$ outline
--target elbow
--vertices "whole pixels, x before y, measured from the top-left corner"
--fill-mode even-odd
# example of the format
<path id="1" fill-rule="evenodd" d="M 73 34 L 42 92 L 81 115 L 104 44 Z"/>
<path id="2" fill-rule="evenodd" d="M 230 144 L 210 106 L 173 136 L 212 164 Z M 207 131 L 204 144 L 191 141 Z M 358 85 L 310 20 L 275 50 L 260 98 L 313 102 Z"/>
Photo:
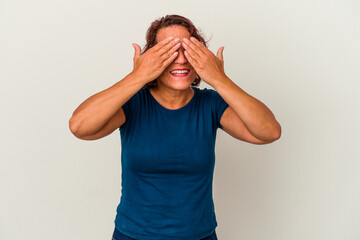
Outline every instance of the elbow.
<path id="1" fill-rule="evenodd" d="M 272 140 L 269 142 L 273 142 L 277 140 L 281 137 L 282 130 L 280 125 L 277 121 L 276 124 L 273 128 L 271 132 L 272 132 L 270 140 Z"/>
<path id="2" fill-rule="evenodd" d="M 78 130 L 79 128 L 79 123 L 73 118 L 75 117 L 71 117 L 69 121 L 69 128 L 72 134 L 77 137 L 79 138 Z"/>
<path id="3" fill-rule="evenodd" d="M 83 140 L 94 140 L 98 138 L 93 138 L 92 134 L 89 134 L 86 128 L 84 128 L 84 124 L 81 124 L 84 122 L 79 121 L 79 119 L 73 116 L 72 116 L 69 121 L 69 128 L 72 134 L 77 138 Z"/>
<path id="4" fill-rule="evenodd" d="M 267 136 L 261 139 L 261 143 L 258 144 L 268 144 L 273 142 L 277 140 L 281 137 L 281 128 L 280 124 L 277 123 L 277 124 L 267 131 Z"/>

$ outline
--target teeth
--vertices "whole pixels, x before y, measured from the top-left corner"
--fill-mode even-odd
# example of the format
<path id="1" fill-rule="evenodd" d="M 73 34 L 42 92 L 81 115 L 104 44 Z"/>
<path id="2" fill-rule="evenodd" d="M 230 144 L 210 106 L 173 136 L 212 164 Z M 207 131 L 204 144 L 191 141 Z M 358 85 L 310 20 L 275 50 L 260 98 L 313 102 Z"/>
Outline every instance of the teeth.
<path id="1" fill-rule="evenodd" d="M 171 71 L 171 73 L 176 74 L 185 74 L 189 72 L 189 70 L 173 70 L 175 71 Z"/>

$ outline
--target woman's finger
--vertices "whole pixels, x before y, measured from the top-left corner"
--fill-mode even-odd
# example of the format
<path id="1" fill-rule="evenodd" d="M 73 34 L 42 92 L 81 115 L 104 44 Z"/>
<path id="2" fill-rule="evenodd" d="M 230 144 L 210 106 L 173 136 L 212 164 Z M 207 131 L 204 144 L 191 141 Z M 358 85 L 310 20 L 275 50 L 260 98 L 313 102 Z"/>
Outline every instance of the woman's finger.
<path id="1" fill-rule="evenodd" d="M 153 51 L 158 51 L 163 47 L 169 43 L 171 43 L 173 39 L 173 37 L 169 37 L 161 41 L 154 45 L 151 49 L 153 49 Z"/>
<path id="2" fill-rule="evenodd" d="M 186 51 L 184 51 L 184 54 L 186 58 L 189 62 L 189 63 L 194 67 L 195 71 L 198 66 L 198 64 L 196 60 Z"/>
<path id="3" fill-rule="evenodd" d="M 165 59 L 165 61 L 163 63 L 163 67 L 164 69 L 174 61 L 178 55 L 178 52 L 177 51 L 173 53 L 169 58 Z"/>
<path id="4" fill-rule="evenodd" d="M 132 43 L 132 47 L 133 46 L 135 51 L 134 54 L 134 59 L 133 57 L 134 62 L 140 57 L 141 53 L 141 49 L 139 45 L 135 43 Z"/>
<path id="5" fill-rule="evenodd" d="M 193 59 L 200 59 L 201 57 L 196 50 L 192 48 L 185 42 L 186 40 L 184 39 L 184 42 L 182 44 L 184 48 Z M 202 53 L 201 51 L 200 55 Z"/>
<path id="6" fill-rule="evenodd" d="M 167 60 L 168 58 L 172 56 L 172 54 L 178 50 L 180 48 L 181 44 L 182 43 L 177 43 L 177 44 L 160 56 L 160 59 L 163 61 Z"/>
<path id="7" fill-rule="evenodd" d="M 217 52 L 217 56 L 221 62 L 225 62 L 223 60 L 223 53 L 224 47 L 220 47 Z"/>
<path id="8" fill-rule="evenodd" d="M 163 56 L 161 55 L 168 53 L 171 49 L 172 51 L 172 48 L 178 44 L 180 40 L 178 39 L 180 38 L 175 38 L 177 39 L 174 39 L 168 43 L 158 50 L 157 49 L 157 54 L 159 54 L 159 56 Z"/>
<path id="9" fill-rule="evenodd" d="M 209 50 L 199 41 L 194 37 L 190 37 L 190 39 L 191 43 L 192 43 L 197 46 L 200 50 L 206 54 L 207 54 Z M 191 44 L 190 45 L 191 47 Z"/>

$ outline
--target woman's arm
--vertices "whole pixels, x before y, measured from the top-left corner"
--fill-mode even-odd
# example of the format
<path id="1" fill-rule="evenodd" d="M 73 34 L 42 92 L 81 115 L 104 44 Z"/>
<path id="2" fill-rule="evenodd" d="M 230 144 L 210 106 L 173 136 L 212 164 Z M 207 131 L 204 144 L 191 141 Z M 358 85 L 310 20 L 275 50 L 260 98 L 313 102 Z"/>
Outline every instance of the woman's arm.
<path id="1" fill-rule="evenodd" d="M 69 127 L 72 133 L 77 137 L 82 139 L 95 134 L 103 128 L 114 114 L 121 108 L 123 104 L 127 101 L 138 91 L 139 91 L 144 84 L 142 80 L 135 77 L 132 72 L 123 79 L 112 86 L 90 97 L 83 102 L 78 107 L 73 113 L 69 121 Z M 119 119 L 119 124 L 126 122 L 122 111 L 123 119 Z"/>
<path id="2" fill-rule="evenodd" d="M 191 37 L 190 39 L 184 39 L 183 44 L 185 51 L 185 56 L 201 78 L 215 89 L 229 105 L 232 108 L 226 110 L 221 121 L 224 123 L 226 131 L 231 135 L 239 139 L 246 139 L 250 142 L 261 144 L 272 142 L 280 137 L 281 133 L 281 127 L 270 110 L 261 102 L 244 91 L 225 75 L 224 69 L 223 52 L 223 47 L 219 48 L 216 56 L 195 38 Z"/>
<path id="3" fill-rule="evenodd" d="M 156 45 L 141 55 L 141 49 L 137 44 L 133 44 L 135 50 L 134 59 L 134 70 L 123 79 L 112 86 L 90 97 L 83 102 L 78 107 L 73 113 L 69 121 L 69 127 L 72 133 L 77 137 L 83 139 L 97 139 L 104 136 L 118 127 L 115 123 L 122 124 L 125 122 L 125 117 L 121 107 L 137 92 L 147 83 L 157 78 L 164 70 L 176 57 L 178 53 L 176 52 L 180 46 L 178 39 L 167 38 Z M 119 120 L 113 119 L 117 116 L 124 119 Z"/>
<path id="4" fill-rule="evenodd" d="M 224 79 L 220 79 L 213 84 L 214 88 L 230 106 L 224 113 L 221 120 L 224 130 L 229 133 L 233 133 L 237 139 L 243 138 L 248 139 L 244 141 L 253 143 L 262 144 L 273 142 L 281 137 L 281 127 L 268 107 L 260 101 L 248 94 L 234 83 L 229 78 L 225 77 Z"/>

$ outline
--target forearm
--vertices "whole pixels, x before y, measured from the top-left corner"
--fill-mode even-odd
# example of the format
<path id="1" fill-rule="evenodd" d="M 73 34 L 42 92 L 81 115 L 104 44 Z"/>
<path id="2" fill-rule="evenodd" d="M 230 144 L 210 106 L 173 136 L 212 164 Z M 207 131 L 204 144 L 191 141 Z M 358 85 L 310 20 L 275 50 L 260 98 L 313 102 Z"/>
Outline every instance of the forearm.
<path id="1" fill-rule="evenodd" d="M 70 128 L 72 132 L 75 132 L 80 135 L 91 135 L 99 131 L 120 108 L 138 91 L 144 86 L 144 81 L 137 78 L 132 72 L 123 79 L 116 83 L 112 86 L 90 97 L 83 102 L 78 107 L 73 113 L 69 123 Z"/>
<path id="2" fill-rule="evenodd" d="M 248 94 L 235 84 L 230 78 L 224 77 L 225 78 L 213 84 L 214 89 L 216 90 L 231 107 L 246 126 L 249 131 L 257 138 L 266 141 L 276 139 L 280 137 L 281 132 L 281 128 L 275 117 L 269 108 L 264 104 L 260 101 Z"/>

